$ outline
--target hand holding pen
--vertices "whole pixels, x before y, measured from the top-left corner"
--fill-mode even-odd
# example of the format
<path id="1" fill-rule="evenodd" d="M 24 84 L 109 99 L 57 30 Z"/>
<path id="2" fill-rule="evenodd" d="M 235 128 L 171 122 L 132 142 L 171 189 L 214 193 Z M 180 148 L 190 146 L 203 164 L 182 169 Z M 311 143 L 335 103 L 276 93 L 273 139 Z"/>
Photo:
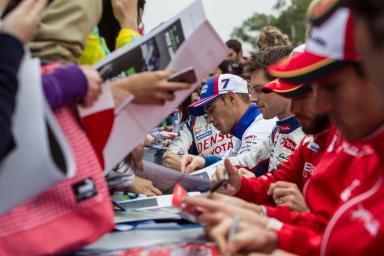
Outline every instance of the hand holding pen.
<path id="1" fill-rule="evenodd" d="M 250 223 L 240 219 L 236 214 L 235 217 L 227 217 L 217 225 L 210 230 L 209 234 L 216 243 L 223 255 L 228 255 L 247 254 L 251 252 L 259 252 L 268 254 L 274 251 L 278 248 L 278 237 L 276 232 L 265 228 L 261 226 Z"/>
<path id="2" fill-rule="evenodd" d="M 212 183 L 216 183 L 222 180 L 227 180 L 227 186 L 222 186 L 216 191 L 221 193 L 230 195 L 234 195 L 240 190 L 242 181 L 242 177 L 238 170 L 238 169 L 233 166 L 228 158 L 224 160 L 224 167 L 218 167 L 216 171 L 212 176 Z"/>
<path id="3" fill-rule="evenodd" d="M 210 197 L 213 193 L 217 191 L 221 188 L 224 187 L 222 188 L 226 189 L 228 185 L 228 173 L 226 172 L 225 171 L 224 176 L 221 180 L 214 182 L 212 182 L 212 186 L 211 186 L 210 190 L 206 191 L 201 194 L 207 197 Z"/>

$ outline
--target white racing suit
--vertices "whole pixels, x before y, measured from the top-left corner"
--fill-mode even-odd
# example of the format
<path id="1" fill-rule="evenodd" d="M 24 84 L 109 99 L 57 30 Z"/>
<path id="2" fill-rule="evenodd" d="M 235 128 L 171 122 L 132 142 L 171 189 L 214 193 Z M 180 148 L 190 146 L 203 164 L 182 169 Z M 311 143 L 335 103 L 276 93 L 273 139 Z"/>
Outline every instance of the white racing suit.
<path id="1" fill-rule="evenodd" d="M 284 120 L 277 121 L 271 135 L 251 151 L 245 154 L 230 158 L 231 163 L 237 166 L 246 168 L 253 172 L 257 176 L 263 175 L 266 171 L 271 172 L 275 170 L 279 166 L 282 161 L 286 161 L 290 155 L 297 147 L 305 134 L 303 132 L 299 123 L 295 117 L 292 116 Z M 260 167 L 265 166 L 268 163 L 268 171 Z"/>
<path id="2" fill-rule="evenodd" d="M 232 147 L 232 134 L 222 135 L 212 124 L 208 124 L 205 116 L 199 116 L 197 117 L 191 116 L 187 121 L 181 125 L 179 130 L 178 135 L 169 147 L 166 153 L 170 153 L 170 152 L 182 155 L 188 154 L 206 156 L 216 156 L 221 157 L 225 155 Z"/>
<path id="3" fill-rule="evenodd" d="M 259 148 L 262 147 L 263 143 L 268 137 L 271 133 L 275 125 L 276 119 L 268 120 L 264 119 L 258 108 L 252 104 L 244 114 L 236 125 L 232 129 L 231 134 L 234 136 L 232 140 L 233 142 L 233 150 L 229 156 L 241 156 Z M 203 158 L 205 158 L 205 167 L 206 167 L 216 162 L 221 160 L 221 158 L 208 156 Z M 268 166 L 267 163 L 263 166 L 258 166 L 258 167 L 262 173 L 262 170 L 266 171 Z"/>

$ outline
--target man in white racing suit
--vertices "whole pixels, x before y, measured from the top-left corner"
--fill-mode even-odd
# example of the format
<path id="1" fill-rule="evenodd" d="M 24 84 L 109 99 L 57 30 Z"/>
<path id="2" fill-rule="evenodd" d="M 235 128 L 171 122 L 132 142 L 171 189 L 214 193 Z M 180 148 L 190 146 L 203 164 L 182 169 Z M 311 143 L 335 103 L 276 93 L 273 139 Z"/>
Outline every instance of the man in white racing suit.
<path id="1" fill-rule="evenodd" d="M 268 171 L 272 171 L 278 167 L 282 161 L 286 161 L 291 153 L 295 150 L 304 136 L 304 134 L 297 119 L 291 114 L 290 109 L 291 100 L 283 97 L 275 93 L 264 92 L 260 89 L 270 81 L 264 76 L 265 68 L 270 65 L 287 56 L 291 53 L 292 47 L 280 46 L 267 49 L 257 54 L 250 66 L 251 80 L 251 101 L 257 105 L 265 119 L 271 119 L 277 116 L 278 120 L 274 128 L 269 137 L 262 141 L 258 146 L 253 148 L 250 152 L 230 157 L 231 162 L 238 167 L 244 167 L 251 171 L 247 176 L 260 176 Z M 206 162 L 211 163 L 217 162 L 222 159 L 215 157 L 203 158 L 195 157 L 189 166 L 192 169 L 199 169 L 207 166 Z M 282 85 L 277 79 L 270 82 L 269 86 L 271 90 Z"/>
<path id="2" fill-rule="evenodd" d="M 208 122 L 212 124 L 223 134 L 232 134 L 233 149 L 229 155 L 235 156 L 247 153 L 258 147 L 269 135 L 272 131 L 275 121 L 274 119 L 268 120 L 264 119 L 259 109 L 253 104 L 250 101 L 247 82 L 243 79 L 237 76 L 229 74 L 223 74 L 211 78 L 203 88 L 199 102 L 192 103 L 187 109 L 190 114 L 194 116 L 200 116 L 206 114 Z M 182 158 L 182 171 L 187 172 L 194 171 L 187 168 L 189 164 L 195 156 L 189 155 Z M 221 158 L 212 156 L 205 156 L 203 166 L 208 166 Z"/>
<path id="3" fill-rule="evenodd" d="M 245 167 L 257 176 L 264 174 L 257 171 L 262 164 L 268 163 L 268 172 L 271 172 L 277 168 L 282 161 L 286 161 L 290 155 L 297 147 L 304 136 L 305 135 L 302 130 L 300 124 L 290 111 L 291 99 L 279 95 L 272 91 L 277 91 L 284 86 L 284 82 L 277 80 L 269 81 L 265 75 L 265 68 L 290 54 L 291 47 L 282 46 L 280 47 L 275 47 L 263 50 L 256 55 L 250 66 L 251 80 L 251 101 L 257 105 L 265 118 L 268 119 L 276 116 L 278 120 L 269 138 L 251 152 L 247 154 L 230 158 L 231 163 L 239 167 Z M 294 49 L 291 55 L 303 51 L 303 47 Z"/>

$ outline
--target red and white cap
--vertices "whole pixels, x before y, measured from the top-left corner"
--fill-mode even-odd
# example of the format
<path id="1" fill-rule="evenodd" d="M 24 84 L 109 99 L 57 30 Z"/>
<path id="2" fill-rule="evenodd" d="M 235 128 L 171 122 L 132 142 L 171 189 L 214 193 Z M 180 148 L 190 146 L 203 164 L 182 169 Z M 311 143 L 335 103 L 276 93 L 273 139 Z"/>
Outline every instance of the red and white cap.
<path id="1" fill-rule="evenodd" d="M 194 116 L 200 116 L 205 114 L 204 110 L 204 106 L 205 106 L 212 102 L 219 96 L 227 93 L 231 91 L 237 93 L 244 93 L 248 94 L 248 86 L 246 81 L 240 77 L 235 75 L 229 74 L 222 74 L 213 77 L 209 79 L 207 83 L 202 87 L 202 89 L 199 101 L 193 103 L 187 107 L 187 112 Z"/>
<path id="2" fill-rule="evenodd" d="M 305 51 L 301 54 L 284 59 L 276 64 L 269 67 L 268 70 L 269 74 L 275 77 L 280 78 L 290 83 L 305 83 L 318 80 L 333 71 L 344 66 L 349 62 L 356 62 L 360 61 L 360 57 L 356 51 L 354 43 L 354 21 L 348 8 L 339 8 L 331 17 L 320 26 L 312 28 L 307 42 Z"/>
<path id="3" fill-rule="evenodd" d="M 294 97 L 301 96 L 311 91 L 311 88 L 302 83 L 300 84 L 288 83 L 283 80 L 279 79 L 275 79 L 262 87 L 262 92 L 267 93 L 274 92 L 282 96 L 290 98 Z M 294 57 L 299 55 L 303 53 L 305 49 L 306 46 L 307 45 L 303 44 L 297 47 L 291 52 L 290 57 Z"/>
<path id="4" fill-rule="evenodd" d="M 279 79 L 275 79 L 262 87 L 262 92 L 267 93 L 274 92 L 280 95 L 288 98 L 292 98 L 296 97 L 301 96 L 312 91 L 311 87 L 304 84 L 298 84 L 288 83 L 283 80 Z"/>

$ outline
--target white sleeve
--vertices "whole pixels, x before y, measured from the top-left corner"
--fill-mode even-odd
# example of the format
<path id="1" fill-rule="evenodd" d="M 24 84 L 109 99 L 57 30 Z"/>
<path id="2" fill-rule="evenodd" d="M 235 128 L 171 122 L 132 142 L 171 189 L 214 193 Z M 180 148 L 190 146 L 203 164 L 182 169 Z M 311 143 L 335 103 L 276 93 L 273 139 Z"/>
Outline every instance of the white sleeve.
<path id="1" fill-rule="evenodd" d="M 232 164 L 235 165 L 247 168 L 248 169 L 253 169 L 259 162 L 270 158 L 273 144 L 272 141 L 271 136 L 267 136 L 269 137 L 265 139 L 249 152 L 244 152 L 244 153 L 234 157 L 229 158 Z"/>
<path id="2" fill-rule="evenodd" d="M 108 185 L 109 188 L 120 189 L 124 189 L 128 187 L 128 186 L 132 184 L 135 177 L 135 174 L 133 168 L 123 162 L 120 163 L 120 164 L 113 169 L 107 174 L 106 178 Z"/>
<path id="3" fill-rule="evenodd" d="M 244 132 L 240 148 L 238 154 L 244 154 L 245 152 L 249 152 L 259 147 L 263 142 L 266 139 L 271 135 L 273 128 L 274 127 L 276 123 L 275 119 L 267 120 L 261 118 L 259 119 L 254 121 L 248 129 Z"/>
<path id="4" fill-rule="evenodd" d="M 180 128 L 178 134 L 178 135 L 173 141 L 165 153 L 165 154 L 169 153 L 184 154 L 188 154 L 188 151 L 191 146 L 193 142 L 192 134 L 188 128 L 186 123 L 183 123 Z"/>

